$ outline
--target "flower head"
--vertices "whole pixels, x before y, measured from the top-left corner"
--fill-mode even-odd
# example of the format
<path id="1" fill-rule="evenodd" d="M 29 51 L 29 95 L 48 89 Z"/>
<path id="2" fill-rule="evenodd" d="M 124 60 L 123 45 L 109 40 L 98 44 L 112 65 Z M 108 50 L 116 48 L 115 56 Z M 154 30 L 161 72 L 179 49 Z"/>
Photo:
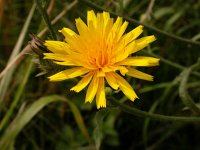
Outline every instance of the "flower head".
<path id="1" fill-rule="evenodd" d="M 70 89 L 76 92 L 80 92 L 89 84 L 86 95 L 85 102 L 92 102 L 96 95 L 96 102 L 97 108 L 106 107 L 105 82 L 107 82 L 114 90 L 120 89 L 129 99 L 133 101 L 138 98 L 132 87 L 130 85 L 122 76 L 126 75 L 141 79 L 152 81 L 154 77 L 132 67 L 136 66 L 155 66 L 159 64 L 159 59 L 150 57 L 138 56 L 132 56 L 132 54 L 142 49 L 155 40 L 155 36 L 147 36 L 139 39 L 135 39 L 143 32 L 143 26 L 140 25 L 131 31 L 125 34 L 124 33 L 128 25 L 127 21 L 123 22 L 121 17 L 118 17 L 115 22 L 108 12 L 98 13 L 96 14 L 92 11 L 87 11 L 87 25 L 80 18 L 76 19 L 76 25 L 78 32 L 78 34 L 68 28 L 64 28 L 58 31 L 63 34 L 65 38 L 63 42 L 47 40 L 44 45 L 53 53 L 44 53 L 44 59 L 53 59 L 55 63 L 60 65 L 69 66 L 69 69 L 59 72 L 49 77 L 50 81 L 60 81 L 80 76 L 83 78 L 78 82 L 79 83 Z"/>

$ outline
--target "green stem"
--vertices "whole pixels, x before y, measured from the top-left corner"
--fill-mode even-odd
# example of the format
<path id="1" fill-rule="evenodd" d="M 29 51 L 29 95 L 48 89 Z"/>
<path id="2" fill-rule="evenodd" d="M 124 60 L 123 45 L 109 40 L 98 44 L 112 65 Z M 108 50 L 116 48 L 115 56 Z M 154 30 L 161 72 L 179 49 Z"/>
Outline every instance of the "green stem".
<path id="1" fill-rule="evenodd" d="M 148 128 L 151 120 L 149 119 L 151 118 L 147 118 L 144 120 L 142 133 L 143 141 L 146 148 L 148 144 L 148 142 L 147 144 L 148 134 Z M 149 111 L 149 113 L 153 113 L 156 109 L 160 102 L 161 101 L 155 101 L 151 107 Z"/>
<path id="2" fill-rule="evenodd" d="M 164 91 L 162 95 L 158 100 L 154 102 L 149 111 L 149 113 L 154 113 L 155 109 L 156 110 L 158 105 L 163 101 L 164 101 L 171 91 L 173 87 L 173 86 L 177 85 L 179 81 L 179 77 L 177 77 L 173 80 L 174 81 L 169 84 L 168 85 Z M 151 119 L 152 118 L 146 118 L 144 122 L 143 133 L 143 137 L 145 145 L 147 145 L 147 137 L 148 137 L 147 135 L 148 131 L 148 127 L 150 123 Z"/>
<path id="3" fill-rule="evenodd" d="M 171 66 L 180 70 L 182 70 L 187 69 L 187 68 L 183 66 L 168 60 L 162 57 L 151 52 L 142 50 L 142 52 L 147 54 L 151 56 L 159 58 L 161 61 Z M 198 77 L 200 77 L 200 73 L 195 71 L 193 71 L 192 74 Z"/>
<path id="4" fill-rule="evenodd" d="M 43 8 L 42 0 L 36 0 L 38 8 L 47 26 L 50 32 L 53 39 L 54 40 L 58 39 L 57 38 L 55 33 L 51 24 L 51 22 L 48 15 L 46 10 L 44 6 Z"/>
<path id="5" fill-rule="evenodd" d="M 199 60 L 197 63 L 193 65 L 189 68 L 185 69 L 182 74 L 182 79 L 180 83 L 179 90 L 179 94 L 181 99 L 186 106 L 191 110 L 197 114 L 200 115 L 200 108 L 196 106 L 195 102 L 194 102 L 190 96 L 187 91 L 187 82 L 190 75 L 191 71 L 197 68 L 197 66 L 198 68 L 200 64 Z"/>
<path id="6" fill-rule="evenodd" d="M 151 56 L 159 58 L 161 61 L 171 66 L 173 66 L 173 67 L 178 69 L 181 70 L 185 69 L 185 67 L 173 62 L 162 57 L 151 52 L 142 50 L 142 52 Z"/>
<path id="7" fill-rule="evenodd" d="M 121 103 L 116 99 L 113 97 L 111 97 L 110 101 L 114 104 L 118 106 L 119 106 L 119 107 L 122 111 L 126 112 L 135 116 L 146 118 L 150 118 L 154 120 L 164 121 L 168 121 L 185 122 L 200 122 L 200 117 L 185 117 L 173 116 L 169 116 L 157 114 L 150 113 L 145 111 L 140 110 L 136 108 L 131 107 L 127 105 Z"/>
<path id="8" fill-rule="evenodd" d="M 171 126 L 167 132 L 164 132 L 154 144 L 150 146 L 148 146 L 148 150 L 152 150 L 157 149 L 159 145 L 163 143 L 166 139 L 170 138 L 170 136 L 172 136 L 174 134 L 176 134 L 174 133 L 185 125 L 187 124 L 179 124 L 175 123 L 175 124 Z"/>
<path id="9" fill-rule="evenodd" d="M 140 93 L 144 93 L 149 92 L 163 88 L 165 88 L 171 84 L 171 82 L 165 82 L 158 84 L 146 87 L 140 89 L 139 92 Z M 187 89 L 197 87 L 199 87 L 200 85 L 198 82 L 191 82 L 193 83 L 188 83 L 187 85 Z M 175 84 L 172 86 L 177 86 Z"/>
<path id="10" fill-rule="evenodd" d="M 95 9 L 99 11 L 108 11 L 111 15 L 116 16 L 121 16 L 125 19 L 131 23 L 138 25 L 143 25 L 143 26 L 148 28 L 156 32 L 164 35 L 177 40 L 191 44 L 195 45 L 199 45 L 200 47 L 200 42 L 194 41 L 184 38 L 175 35 L 161 30 L 155 27 L 148 25 L 144 23 L 142 23 L 129 17 L 125 16 L 123 16 L 119 14 L 109 11 L 106 9 L 99 6 L 88 0 L 80 0 L 78 1 L 82 2 L 88 6 Z"/>

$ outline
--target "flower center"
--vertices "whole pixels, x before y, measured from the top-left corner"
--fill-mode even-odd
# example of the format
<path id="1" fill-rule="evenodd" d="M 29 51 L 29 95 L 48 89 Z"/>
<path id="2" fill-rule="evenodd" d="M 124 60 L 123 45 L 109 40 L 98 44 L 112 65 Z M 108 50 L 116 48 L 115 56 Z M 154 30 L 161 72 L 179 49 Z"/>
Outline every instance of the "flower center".
<path id="1" fill-rule="evenodd" d="M 108 60 L 107 56 L 105 52 L 104 53 L 102 49 L 100 52 L 99 50 L 99 55 L 98 53 L 95 59 L 97 67 L 100 68 L 104 67 L 108 62 Z"/>

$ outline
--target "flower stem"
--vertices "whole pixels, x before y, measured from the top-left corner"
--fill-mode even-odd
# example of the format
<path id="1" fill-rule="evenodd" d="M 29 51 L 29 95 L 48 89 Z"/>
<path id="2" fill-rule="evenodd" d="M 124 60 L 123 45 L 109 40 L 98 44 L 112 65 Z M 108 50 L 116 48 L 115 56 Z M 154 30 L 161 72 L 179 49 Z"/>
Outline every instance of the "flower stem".
<path id="1" fill-rule="evenodd" d="M 36 0 L 37 6 L 46 24 L 51 34 L 53 40 L 56 40 L 57 38 L 55 33 L 51 24 L 51 22 L 48 15 L 46 10 L 44 6 L 43 5 L 42 0 Z"/>
<path id="2" fill-rule="evenodd" d="M 122 111 L 126 112 L 135 116 L 146 118 L 150 118 L 154 120 L 164 121 L 168 121 L 185 122 L 200 122 L 200 117 L 185 117 L 173 116 L 169 116 L 157 114 L 152 113 L 140 110 L 136 108 L 131 107 L 127 105 L 121 103 L 116 99 L 113 97 L 111 97 L 110 100 L 113 104 L 117 105 Z"/>
<path id="3" fill-rule="evenodd" d="M 182 70 L 187 69 L 187 68 L 181 65 L 171 61 L 160 56 L 148 51 L 141 50 L 142 52 L 151 56 L 159 58 L 161 61 L 171 66 L 180 70 Z M 196 71 L 192 71 L 191 73 L 196 76 L 199 77 L 200 77 L 200 73 Z"/>
<path id="4" fill-rule="evenodd" d="M 193 70 L 199 67 L 200 65 L 200 58 L 197 63 L 186 69 L 182 72 L 182 79 L 180 83 L 179 90 L 179 94 L 182 101 L 185 105 L 186 106 L 191 110 L 197 114 L 200 115 L 200 109 L 195 103 L 192 99 L 190 95 L 188 93 L 187 89 L 186 85 L 187 87 L 187 82 L 190 75 L 192 71 Z"/>

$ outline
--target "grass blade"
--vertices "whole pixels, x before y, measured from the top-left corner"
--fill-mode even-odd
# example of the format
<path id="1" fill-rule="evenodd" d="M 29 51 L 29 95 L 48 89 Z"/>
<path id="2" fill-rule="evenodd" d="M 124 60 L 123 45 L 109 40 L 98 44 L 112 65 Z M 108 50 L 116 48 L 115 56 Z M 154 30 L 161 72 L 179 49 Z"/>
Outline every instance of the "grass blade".
<path id="1" fill-rule="evenodd" d="M 15 46 L 9 59 L 8 63 L 14 59 L 19 52 L 21 48 L 25 37 L 29 26 L 35 10 L 36 6 L 36 4 L 34 3 L 31 9 L 24 25 L 22 29 L 17 42 Z M 12 67 L 7 73 L 6 76 L 3 77 L 0 83 L 0 109 L 1 107 L 1 103 L 2 103 L 9 85 L 12 78 L 12 76 L 16 67 Z"/>

